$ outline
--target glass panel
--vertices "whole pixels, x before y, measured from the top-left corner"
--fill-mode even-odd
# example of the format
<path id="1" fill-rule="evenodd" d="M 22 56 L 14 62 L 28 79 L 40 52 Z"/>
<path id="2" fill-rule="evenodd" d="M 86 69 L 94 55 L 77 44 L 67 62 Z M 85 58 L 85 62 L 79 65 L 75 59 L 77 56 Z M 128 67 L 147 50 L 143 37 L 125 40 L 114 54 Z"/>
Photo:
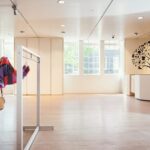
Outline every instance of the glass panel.
<path id="1" fill-rule="evenodd" d="M 65 70 L 65 74 L 72 75 L 78 75 L 79 73 L 79 44 L 77 43 L 65 43 L 64 46 L 64 62 L 65 68 L 64 66 Z"/>
<path id="2" fill-rule="evenodd" d="M 5 39 L 4 44 L 4 48 L 3 55 L 7 57 L 8 57 L 8 58 L 12 65 L 14 65 L 14 50 L 13 49 L 14 45 L 12 41 L 6 41 Z"/>
<path id="3" fill-rule="evenodd" d="M 120 63 L 120 46 L 119 42 L 115 41 L 105 41 L 104 44 L 104 49 L 105 53 L 104 51 L 105 59 L 105 65 L 104 72 L 107 74 L 119 73 Z"/>
<path id="4" fill-rule="evenodd" d="M 83 70 L 84 74 L 99 74 L 100 72 L 100 63 L 99 65 L 100 59 L 99 53 L 100 47 L 99 49 L 99 44 L 94 44 L 84 43 L 83 50 Z"/>

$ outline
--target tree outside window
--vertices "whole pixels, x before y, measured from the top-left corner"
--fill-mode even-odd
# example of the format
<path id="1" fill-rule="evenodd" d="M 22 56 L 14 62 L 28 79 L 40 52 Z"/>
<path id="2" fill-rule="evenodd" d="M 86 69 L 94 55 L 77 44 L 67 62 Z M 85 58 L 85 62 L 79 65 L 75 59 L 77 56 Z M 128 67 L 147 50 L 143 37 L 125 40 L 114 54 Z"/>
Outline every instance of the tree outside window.
<path id="1" fill-rule="evenodd" d="M 78 75 L 79 73 L 79 44 L 77 43 L 65 43 L 64 52 L 64 57 L 65 73 L 67 75 Z"/>

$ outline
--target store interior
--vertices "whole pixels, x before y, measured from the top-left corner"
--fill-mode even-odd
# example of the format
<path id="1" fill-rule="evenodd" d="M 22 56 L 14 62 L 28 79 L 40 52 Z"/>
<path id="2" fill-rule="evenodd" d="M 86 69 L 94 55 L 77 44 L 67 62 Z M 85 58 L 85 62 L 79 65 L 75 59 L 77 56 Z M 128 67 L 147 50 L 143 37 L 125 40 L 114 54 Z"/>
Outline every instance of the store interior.
<path id="1" fill-rule="evenodd" d="M 0 102 L 0 150 L 95 150 L 148 150 L 150 146 L 149 141 L 150 133 L 150 91 L 150 32 L 149 28 L 150 22 L 150 1 L 146 0 L 91 0 L 11 0 L 0 0 L 0 87 L 1 91 Z"/>

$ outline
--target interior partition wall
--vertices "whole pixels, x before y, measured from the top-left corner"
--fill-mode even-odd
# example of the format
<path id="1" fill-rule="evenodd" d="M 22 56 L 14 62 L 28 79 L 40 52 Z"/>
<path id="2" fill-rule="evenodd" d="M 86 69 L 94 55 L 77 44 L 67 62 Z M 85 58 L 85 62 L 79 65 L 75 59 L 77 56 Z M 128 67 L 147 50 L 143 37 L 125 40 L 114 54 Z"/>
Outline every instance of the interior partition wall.
<path id="1" fill-rule="evenodd" d="M 29 37 L 21 38 L 17 37 L 19 38 L 15 38 L 15 48 L 17 48 L 17 45 L 22 45 L 30 49 L 34 52 L 40 55 L 41 59 L 41 65 L 40 63 L 41 69 L 41 77 L 40 75 L 41 81 L 41 94 L 47 95 L 52 94 L 63 94 L 63 76 L 64 72 L 63 65 L 63 38 L 56 37 L 46 38 L 35 38 Z M 30 80 L 32 79 L 32 82 L 36 82 L 34 80 L 34 78 L 29 78 L 24 80 L 24 94 L 35 94 L 35 89 L 31 86 L 29 86 L 31 81 Z M 30 71 L 30 76 L 34 76 L 34 71 Z M 29 65 L 33 66 L 33 64 L 31 62 Z"/>

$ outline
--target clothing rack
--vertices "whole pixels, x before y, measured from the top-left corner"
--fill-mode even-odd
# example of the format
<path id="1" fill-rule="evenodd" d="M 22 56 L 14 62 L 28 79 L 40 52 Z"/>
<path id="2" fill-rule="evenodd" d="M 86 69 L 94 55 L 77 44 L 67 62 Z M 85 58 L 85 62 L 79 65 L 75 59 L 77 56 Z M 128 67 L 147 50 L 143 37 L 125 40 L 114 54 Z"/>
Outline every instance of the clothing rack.
<path id="1" fill-rule="evenodd" d="M 48 131 L 53 129 L 53 127 L 51 126 L 40 126 L 40 56 L 33 52 L 29 49 L 23 46 L 18 46 L 17 49 L 17 150 L 29 150 L 33 143 L 40 130 L 44 131 Z M 25 53 L 30 54 L 30 55 L 35 57 L 36 58 L 37 68 L 37 90 L 36 88 L 37 93 L 36 114 L 36 126 L 23 126 L 23 90 L 22 68 L 23 64 L 23 54 Z M 28 142 L 24 148 L 23 144 L 23 131 L 27 131 L 25 130 L 34 130 L 34 131 Z M 31 59 L 32 61 L 32 57 L 30 58 L 25 58 L 27 59 Z"/>

